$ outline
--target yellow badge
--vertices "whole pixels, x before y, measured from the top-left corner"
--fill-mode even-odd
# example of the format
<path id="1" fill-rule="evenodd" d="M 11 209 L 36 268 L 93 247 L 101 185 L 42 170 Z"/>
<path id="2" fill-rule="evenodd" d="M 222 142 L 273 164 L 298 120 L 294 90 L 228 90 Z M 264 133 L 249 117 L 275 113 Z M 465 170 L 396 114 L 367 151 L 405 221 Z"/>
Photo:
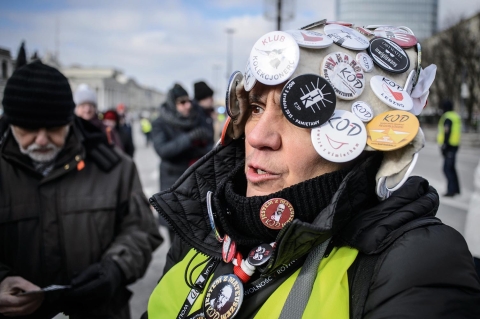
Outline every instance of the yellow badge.
<path id="1" fill-rule="evenodd" d="M 416 116 L 409 112 L 398 110 L 393 110 L 378 115 L 370 122 L 366 126 L 368 136 L 367 143 L 368 145 L 377 150 L 386 151 L 396 150 L 406 145 L 412 141 L 418 132 L 419 126 L 419 122 Z"/>

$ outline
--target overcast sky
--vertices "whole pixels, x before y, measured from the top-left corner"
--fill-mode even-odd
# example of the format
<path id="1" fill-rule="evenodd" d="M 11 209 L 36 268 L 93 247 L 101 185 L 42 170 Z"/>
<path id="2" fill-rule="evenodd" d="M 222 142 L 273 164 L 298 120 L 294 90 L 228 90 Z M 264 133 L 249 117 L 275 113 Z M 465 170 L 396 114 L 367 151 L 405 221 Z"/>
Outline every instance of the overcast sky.
<path id="1" fill-rule="evenodd" d="M 251 47 L 260 36 L 276 28 L 275 22 L 264 18 L 265 0 L 137 0 L 133 1 L 111 0 L 84 0 L 80 1 L 66 0 L 0 0 L 0 47 L 10 50 L 15 59 L 21 41 L 25 39 L 28 56 L 37 50 L 41 57 L 48 52 L 55 52 L 58 38 L 59 59 L 63 67 L 75 64 L 87 67 L 113 67 L 123 71 L 126 76 L 134 78 L 140 84 L 166 91 L 176 82 L 180 82 L 191 93 L 194 81 L 204 80 L 219 91 L 218 97 L 223 95 L 227 71 L 227 27 L 235 30 L 233 36 L 232 71 L 244 69 Z M 294 5 L 295 17 L 284 25 L 283 29 L 297 28 L 323 18 L 335 19 L 335 0 L 295 0 Z M 462 16 L 469 17 L 480 10 L 480 0 L 439 0 L 439 26 L 444 27 Z"/>

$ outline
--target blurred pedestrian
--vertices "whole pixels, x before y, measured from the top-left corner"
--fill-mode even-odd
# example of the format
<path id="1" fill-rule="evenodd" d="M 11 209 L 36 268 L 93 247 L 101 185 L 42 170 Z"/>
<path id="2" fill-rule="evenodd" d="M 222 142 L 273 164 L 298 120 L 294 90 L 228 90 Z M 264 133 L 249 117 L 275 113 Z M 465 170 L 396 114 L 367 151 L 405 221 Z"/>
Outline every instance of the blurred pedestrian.
<path id="1" fill-rule="evenodd" d="M 213 94 L 214 96 L 214 92 L 204 81 L 194 82 L 194 99 L 193 103 L 197 103 L 203 111 L 205 121 L 207 126 L 211 129 L 212 137 L 215 138 L 214 129 L 215 114 L 214 103 Z"/>
<path id="2" fill-rule="evenodd" d="M 447 179 L 447 192 L 442 196 L 452 197 L 460 193 L 460 185 L 455 166 L 456 160 L 456 156 L 461 140 L 461 132 L 462 128 L 461 117 L 454 111 L 452 102 L 449 99 L 442 102 L 442 108 L 443 114 L 440 119 L 438 125 L 437 143 L 440 147 L 443 158 L 444 158 L 443 171 Z"/>
<path id="3" fill-rule="evenodd" d="M 151 142 L 151 137 L 152 125 L 150 121 L 147 117 L 143 117 L 143 115 L 140 121 L 141 129 L 141 130 L 144 135 L 145 135 L 146 140 L 146 144 L 147 148 L 150 144 Z"/>
<path id="4" fill-rule="evenodd" d="M 144 195 L 135 165 L 130 158 L 108 144 L 102 132 L 89 122 L 73 115 L 75 106 L 68 80 L 56 69 L 36 61 L 16 70 L 7 82 L 2 101 L 8 126 L 0 141 L 0 318 L 15 316 L 22 318 L 51 318 L 61 311 L 73 318 L 130 318 L 128 301 L 132 293 L 126 287 L 144 275 L 154 250 L 162 241 L 147 200 Z M 40 289 L 60 285 L 61 290 L 40 292 Z"/>
<path id="5" fill-rule="evenodd" d="M 102 122 L 105 128 L 105 132 L 109 143 L 116 146 L 123 151 L 128 155 L 125 149 L 121 135 L 119 129 L 119 117 L 115 109 L 109 109 L 102 114 Z"/>
<path id="6" fill-rule="evenodd" d="M 125 104 L 121 103 L 116 106 L 116 111 L 118 115 L 118 131 L 126 154 L 133 158 L 135 150 L 133 139 L 132 128 L 131 120 Z"/>
<path id="7" fill-rule="evenodd" d="M 465 223 L 465 238 L 472 254 L 473 255 L 475 267 L 479 278 L 480 278 L 480 208 L 480 161 L 476 168 L 474 178 L 474 189 L 469 205 L 469 207 Z"/>
<path id="8" fill-rule="evenodd" d="M 91 87 L 84 83 L 81 83 L 77 88 L 74 93 L 75 111 L 75 115 L 87 121 L 89 121 L 97 127 L 103 130 L 105 129 L 101 121 L 98 117 L 97 110 L 97 96 L 95 92 Z"/>
<path id="9" fill-rule="evenodd" d="M 161 159 L 160 166 L 160 191 L 169 189 L 184 172 L 187 168 L 193 164 L 201 157 L 213 148 L 213 141 L 211 129 L 204 120 L 201 108 L 196 104 L 192 103 L 186 90 L 180 84 L 176 84 L 168 91 L 166 100 L 160 107 L 159 117 L 152 123 L 152 139 L 155 150 Z M 173 239 L 173 233 L 170 232 L 170 238 Z"/>

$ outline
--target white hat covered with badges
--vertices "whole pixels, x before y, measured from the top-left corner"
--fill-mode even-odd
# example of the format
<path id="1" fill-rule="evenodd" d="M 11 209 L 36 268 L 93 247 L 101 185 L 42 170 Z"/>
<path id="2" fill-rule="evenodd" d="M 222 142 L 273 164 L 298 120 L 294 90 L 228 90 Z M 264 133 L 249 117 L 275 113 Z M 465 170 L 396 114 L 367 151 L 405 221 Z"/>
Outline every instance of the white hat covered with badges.
<path id="1" fill-rule="evenodd" d="M 231 76 L 226 95 L 226 104 L 229 117 L 222 143 L 227 144 L 228 140 L 240 138 L 244 133 L 245 122 L 248 116 L 248 92 L 259 82 L 265 85 L 276 85 L 285 83 L 280 96 L 280 105 L 285 116 L 293 125 L 311 129 L 312 144 L 321 157 L 333 162 L 349 162 L 365 151 L 384 151 L 384 158 L 376 177 L 378 197 L 383 200 L 404 183 L 412 171 L 425 140 L 417 118 L 425 106 L 430 87 L 435 77 L 436 65 L 421 68 L 421 46 L 411 29 L 401 26 L 355 26 L 349 23 L 321 20 L 297 30 L 277 31 L 270 32 L 259 38 L 252 48 L 244 72 L 236 71 Z"/>

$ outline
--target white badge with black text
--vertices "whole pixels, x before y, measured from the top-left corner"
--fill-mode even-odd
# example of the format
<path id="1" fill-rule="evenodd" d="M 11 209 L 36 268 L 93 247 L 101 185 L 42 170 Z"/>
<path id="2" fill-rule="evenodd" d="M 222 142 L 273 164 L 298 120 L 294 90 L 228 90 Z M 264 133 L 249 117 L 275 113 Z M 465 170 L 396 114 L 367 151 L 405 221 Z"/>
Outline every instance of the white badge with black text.
<path id="1" fill-rule="evenodd" d="M 351 100 L 355 99 L 361 95 L 365 87 L 365 82 L 363 70 L 357 62 L 352 57 L 345 53 L 341 52 L 334 52 L 325 56 L 322 63 L 321 70 L 325 79 L 333 86 L 336 96 L 345 100 Z"/>
<path id="2" fill-rule="evenodd" d="M 374 76 L 370 79 L 370 85 L 373 91 L 378 98 L 383 102 L 389 106 L 395 109 L 406 111 L 412 110 L 413 104 L 412 99 L 408 93 L 404 91 L 402 87 L 392 80 L 383 76 L 378 75 Z"/>
<path id="3" fill-rule="evenodd" d="M 341 163 L 353 160 L 361 154 L 366 144 L 367 138 L 366 130 L 362 121 L 351 112 L 342 110 L 335 110 L 331 118 L 326 123 L 319 127 L 312 129 L 311 134 L 311 139 L 315 149 L 320 156 L 329 161 Z"/>
<path id="4" fill-rule="evenodd" d="M 256 41 L 252 49 L 250 55 L 250 65 L 253 74 L 258 81 L 267 85 L 275 85 L 284 82 L 294 73 L 299 61 L 299 46 L 293 37 L 288 33 L 280 31 L 274 31 L 266 34 Z"/>
<path id="5" fill-rule="evenodd" d="M 369 47 L 369 42 L 367 38 L 363 35 L 357 31 L 349 27 L 337 24 L 329 24 L 324 27 L 324 32 L 332 39 L 334 43 L 343 47 L 353 50 L 363 50 Z"/>
<path id="6" fill-rule="evenodd" d="M 362 122 L 368 122 L 373 119 L 374 115 L 374 114 L 371 107 L 366 102 L 362 101 L 355 101 L 352 105 L 352 113 L 356 115 Z"/>

